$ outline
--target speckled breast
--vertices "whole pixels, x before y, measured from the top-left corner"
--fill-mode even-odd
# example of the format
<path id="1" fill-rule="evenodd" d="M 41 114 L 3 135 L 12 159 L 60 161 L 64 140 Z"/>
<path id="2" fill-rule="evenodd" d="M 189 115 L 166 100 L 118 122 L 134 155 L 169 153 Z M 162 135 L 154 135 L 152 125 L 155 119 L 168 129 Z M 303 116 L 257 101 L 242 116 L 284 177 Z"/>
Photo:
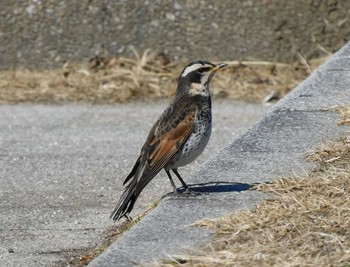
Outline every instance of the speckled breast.
<path id="1" fill-rule="evenodd" d="M 195 129 L 188 139 L 184 144 L 174 156 L 173 158 L 166 167 L 166 169 L 172 169 L 187 165 L 196 159 L 203 151 L 208 143 L 211 133 L 212 125 L 211 111 L 209 107 L 208 109 L 204 109 L 197 115 Z"/>

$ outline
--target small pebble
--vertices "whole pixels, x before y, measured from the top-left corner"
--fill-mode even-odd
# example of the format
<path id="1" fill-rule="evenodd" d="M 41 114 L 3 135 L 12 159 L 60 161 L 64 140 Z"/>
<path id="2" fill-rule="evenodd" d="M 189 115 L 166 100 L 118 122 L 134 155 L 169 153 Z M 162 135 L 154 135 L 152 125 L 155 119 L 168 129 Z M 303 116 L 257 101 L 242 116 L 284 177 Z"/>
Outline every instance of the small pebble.
<path id="1" fill-rule="evenodd" d="M 10 247 L 8 249 L 8 253 L 14 253 L 14 249 Z"/>

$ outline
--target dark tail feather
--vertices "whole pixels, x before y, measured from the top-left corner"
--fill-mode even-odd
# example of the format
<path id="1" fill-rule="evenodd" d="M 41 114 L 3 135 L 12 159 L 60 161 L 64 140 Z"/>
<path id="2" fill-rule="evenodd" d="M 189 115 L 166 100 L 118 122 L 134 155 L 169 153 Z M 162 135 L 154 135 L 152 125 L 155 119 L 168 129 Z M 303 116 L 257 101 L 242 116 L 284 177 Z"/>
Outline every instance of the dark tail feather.
<path id="1" fill-rule="evenodd" d="M 154 172 L 144 172 L 144 168 L 140 163 L 140 156 L 136 163 L 131 172 L 127 177 L 123 184 L 129 183 L 125 187 L 125 189 L 116 207 L 111 214 L 110 218 L 116 221 L 123 217 L 128 215 L 132 210 L 137 199 L 143 189 L 151 180 L 158 172 L 158 170 Z"/>
<path id="2" fill-rule="evenodd" d="M 129 184 L 126 188 L 121 197 L 116 207 L 111 214 L 110 218 L 116 221 L 130 213 L 137 199 L 139 194 L 136 195 L 135 192 L 136 185 L 134 184 Z"/>
<path id="3" fill-rule="evenodd" d="M 130 213 L 136 201 L 139 194 L 135 193 L 135 189 L 136 191 L 138 177 L 134 177 L 140 175 L 140 157 L 139 157 L 132 170 L 123 183 L 123 185 L 124 185 L 129 182 L 126 186 L 124 191 L 116 207 L 113 211 L 109 217 L 115 221 L 116 221 Z M 129 179 L 133 178 L 131 181 Z"/>
<path id="4" fill-rule="evenodd" d="M 135 174 L 140 164 L 140 161 L 141 157 L 140 155 L 134 166 L 132 170 L 126 178 L 123 183 L 124 186 Z"/>

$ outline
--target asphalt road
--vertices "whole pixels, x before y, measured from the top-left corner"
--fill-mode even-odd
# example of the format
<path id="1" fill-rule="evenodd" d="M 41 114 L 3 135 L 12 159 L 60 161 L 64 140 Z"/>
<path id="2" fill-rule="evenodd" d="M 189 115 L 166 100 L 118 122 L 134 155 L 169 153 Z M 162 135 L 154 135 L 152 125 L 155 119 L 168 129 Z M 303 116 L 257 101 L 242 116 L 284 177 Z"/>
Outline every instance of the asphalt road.
<path id="1" fill-rule="evenodd" d="M 122 191 L 122 181 L 131 169 L 149 130 L 166 105 L 166 102 L 140 102 L 111 106 L 65 105 L 0 105 L 0 258 L 1 266 L 49 266 L 54 264 L 67 262 L 71 259 L 80 255 L 85 249 L 95 247 L 104 236 L 105 232 L 113 223 L 108 217 Z M 241 134 L 246 129 L 260 119 L 267 108 L 262 105 L 220 100 L 213 103 L 213 128 L 212 137 L 203 155 L 194 163 L 179 170 L 184 178 L 198 169 L 203 162 Z M 141 213 L 164 194 L 171 191 L 171 187 L 163 171 L 144 189 L 131 216 L 136 216 Z"/>

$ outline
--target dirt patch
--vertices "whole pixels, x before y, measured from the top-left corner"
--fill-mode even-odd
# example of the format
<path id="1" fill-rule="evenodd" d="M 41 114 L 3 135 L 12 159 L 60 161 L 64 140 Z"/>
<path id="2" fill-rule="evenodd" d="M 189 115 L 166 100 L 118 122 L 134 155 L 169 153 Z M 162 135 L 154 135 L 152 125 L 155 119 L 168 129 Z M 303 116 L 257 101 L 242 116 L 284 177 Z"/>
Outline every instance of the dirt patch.
<path id="1" fill-rule="evenodd" d="M 140 52 L 148 48 L 167 53 L 171 56 L 189 59 L 214 59 L 219 60 L 228 59 L 277 61 L 287 63 L 294 61 L 298 52 L 308 59 L 319 57 L 322 53 L 320 46 L 333 53 L 349 41 L 350 33 L 350 2 L 343 0 L 300 0 L 290 1 L 272 0 L 250 1 L 245 0 L 225 1 L 150 1 L 146 2 L 132 1 L 78 1 L 60 0 L 59 4 L 54 1 L 39 1 L 23 0 L 19 1 L 4 0 L 0 1 L 0 37 L 1 43 L 0 52 L 0 70 L 14 66 L 25 66 L 33 68 L 59 67 L 62 62 L 71 59 L 81 61 L 92 55 L 101 55 L 133 56 L 128 46 L 133 45 Z"/>
<path id="2" fill-rule="evenodd" d="M 134 58 L 117 57 L 119 58 L 100 58 L 96 57 L 90 60 L 88 64 L 67 63 L 61 68 L 50 70 L 37 70 L 19 69 L 0 71 L 0 103 L 12 104 L 25 102 L 59 104 L 71 102 L 99 104 L 112 104 L 141 99 L 152 99 L 169 98 L 175 94 L 178 76 L 187 62 L 170 60 L 163 54 L 157 55 L 147 50 L 140 56 L 136 51 Z M 323 57 L 309 62 L 302 58 L 293 64 L 286 64 L 269 62 L 230 61 L 228 67 L 216 75 L 211 86 L 213 96 L 219 98 L 237 99 L 256 102 L 263 100 L 266 96 L 270 99 L 275 98 L 281 98 L 307 77 L 316 67 L 327 58 Z"/>

